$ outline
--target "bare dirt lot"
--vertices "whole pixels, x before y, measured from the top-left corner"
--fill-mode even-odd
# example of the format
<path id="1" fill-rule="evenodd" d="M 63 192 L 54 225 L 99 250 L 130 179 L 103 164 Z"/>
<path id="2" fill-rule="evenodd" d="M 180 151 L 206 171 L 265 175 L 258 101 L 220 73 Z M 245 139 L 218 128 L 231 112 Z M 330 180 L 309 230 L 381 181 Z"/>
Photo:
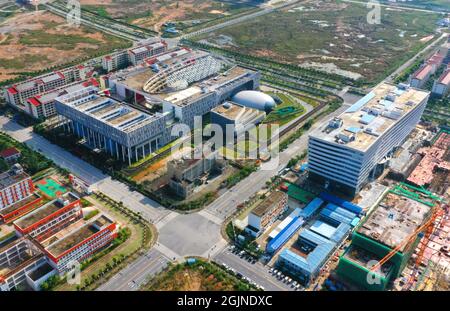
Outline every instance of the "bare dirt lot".
<path id="1" fill-rule="evenodd" d="M 46 69 L 60 65 L 106 53 L 116 48 L 124 47 L 129 45 L 127 41 L 84 27 L 72 27 L 66 24 L 65 19 L 45 11 L 17 13 L 0 23 L 0 82 L 29 73 Z"/>

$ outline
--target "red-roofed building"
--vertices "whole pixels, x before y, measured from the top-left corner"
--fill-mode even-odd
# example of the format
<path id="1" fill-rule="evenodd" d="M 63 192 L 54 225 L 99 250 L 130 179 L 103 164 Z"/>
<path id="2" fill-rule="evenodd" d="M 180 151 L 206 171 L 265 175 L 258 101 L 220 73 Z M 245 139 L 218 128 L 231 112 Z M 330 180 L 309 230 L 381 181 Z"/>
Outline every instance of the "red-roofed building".
<path id="1" fill-rule="evenodd" d="M 44 119 L 56 115 L 55 102 L 56 97 L 79 90 L 86 87 L 91 86 L 98 86 L 98 82 L 93 78 L 84 81 L 76 82 L 69 84 L 55 90 L 32 97 L 28 99 L 25 105 L 25 109 L 27 113 L 31 115 L 37 119 Z"/>
<path id="2" fill-rule="evenodd" d="M 444 96 L 448 94 L 450 90 L 450 65 L 443 73 L 438 80 L 435 81 L 433 86 L 432 93 L 439 96 Z"/>
<path id="3" fill-rule="evenodd" d="M 5 149 L 1 151 L 0 152 L 0 157 L 2 158 L 9 163 L 15 163 L 16 160 L 21 156 L 21 152 L 17 149 L 13 147 Z"/>
<path id="4" fill-rule="evenodd" d="M 139 41 L 135 46 L 127 50 L 119 51 L 109 55 L 103 57 L 102 62 L 102 66 L 105 71 L 110 72 L 125 68 L 131 65 L 135 66 L 141 64 L 147 58 L 166 52 L 168 47 L 167 42 L 153 39 Z"/>
<path id="5" fill-rule="evenodd" d="M 14 226 L 16 233 L 20 236 L 28 235 L 38 241 L 42 241 L 53 235 L 53 234 L 75 222 L 83 217 L 82 206 L 79 198 L 75 195 L 69 192 L 62 196 L 36 209 L 30 213 L 20 218 L 14 222 Z"/>
<path id="6" fill-rule="evenodd" d="M 421 68 L 420 68 L 413 74 L 411 78 L 410 85 L 417 88 L 423 88 L 425 84 L 430 78 L 431 76 L 435 74 L 438 69 L 443 63 L 443 62 L 446 57 L 448 50 L 443 48 L 442 48 L 430 57 Z"/>
<path id="7" fill-rule="evenodd" d="M 430 77 L 434 72 L 433 67 L 434 66 L 430 64 L 426 64 L 426 65 L 422 67 L 414 73 L 411 79 L 411 83 L 410 83 L 412 87 L 421 88 L 423 87 Z"/>
<path id="8" fill-rule="evenodd" d="M 82 68 L 76 67 L 71 67 L 62 70 L 45 74 L 14 85 L 5 90 L 5 96 L 6 102 L 10 105 L 27 112 L 26 108 L 28 99 L 37 95 L 55 90 L 69 84 L 86 78 L 87 69 L 83 67 Z"/>

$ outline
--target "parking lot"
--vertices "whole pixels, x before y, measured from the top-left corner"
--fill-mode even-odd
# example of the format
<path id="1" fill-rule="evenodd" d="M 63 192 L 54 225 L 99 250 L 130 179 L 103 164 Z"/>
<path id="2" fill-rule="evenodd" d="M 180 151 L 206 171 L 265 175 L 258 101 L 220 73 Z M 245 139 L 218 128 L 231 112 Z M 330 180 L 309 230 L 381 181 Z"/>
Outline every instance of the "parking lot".
<path id="1" fill-rule="evenodd" d="M 244 279 L 267 291 L 287 291 L 302 290 L 303 288 L 299 286 L 296 288 L 294 281 L 279 273 L 274 273 L 274 269 L 268 266 L 263 265 L 261 262 L 257 261 L 250 256 L 239 250 L 230 246 L 225 249 L 214 257 L 214 259 L 217 263 L 221 264 L 230 271 L 234 273 L 239 277 Z"/>

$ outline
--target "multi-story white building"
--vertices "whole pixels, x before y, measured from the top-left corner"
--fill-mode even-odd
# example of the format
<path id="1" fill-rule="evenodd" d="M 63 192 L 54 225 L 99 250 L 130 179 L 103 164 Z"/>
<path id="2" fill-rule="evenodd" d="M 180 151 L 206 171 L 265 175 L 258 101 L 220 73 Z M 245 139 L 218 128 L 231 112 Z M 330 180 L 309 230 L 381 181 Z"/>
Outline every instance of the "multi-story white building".
<path id="1" fill-rule="evenodd" d="M 25 106 L 28 99 L 34 96 L 60 88 L 68 84 L 86 79 L 88 68 L 81 66 L 75 66 L 77 67 L 72 67 L 50 73 L 33 78 L 20 83 L 15 84 L 6 89 L 5 90 L 5 98 L 7 103 L 21 110 L 25 110 Z"/>
<path id="2" fill-rule="evenodd" d="M 450 89 L 450 65 L 445 72 L 435 81 L 433 86 L 432 93 L 438 96 L 442 97 L 449 93 Z"/>
<path id="3" fill-rule="evenodd" d="M 127 50 L 122 50 L 124 51 L 119 51 L 103 57 L 102 60 L 102 68 L 108 72 L 110 72 L 125 68 L 129 65 L 129 55 Z"/>
<path id="4" fill-rule="evenodd" d="M 353 105 L 339 116 L 320 126 L 310 134 L 308 150 L 310 177 L 320 182 L 325 186 L 332 188 L 354 195 L 375 175 L 379 166 L 387 163 L 395 147 L 400 146 L 419 121 L 429 98 L 429 92 L 423 91 L 403 85 L 396 86 L 391 84 L 383 83 Z"/>
<path id="5" fill-rule="evenodd" d="M 0 174 L 0 210 L 4 209 L 25 198 L 29 196 L 34 192 L 35 188 L 30 176 L 24 172 L 22 168 L 19 164 L 15 164 L 12 169 L 4 173 Z"/>
<path id="6" fill-rule="evenodd" d="M 165 115 L 158 113 L 153 114 L 145 113 L 124 104 L 109 97 L 98 95 L 98 89 L 94 87 L 88 87 L 82 90 L 56 98 L 56 108 L 62 123 L 65 123 L 65 129 L 81 138 L 85 139 L 86 143 L 94 149 L 102 150 L 119 160 L 131 162 L 136 161 L 145 157 L 169 142 L 170 138 L 170 131 L 166 126 L 166 120 Z"/>
<path id="7" fill-rule="evenodd" d="M 163 41 L 153 39 L 144 40 L 139 42 L 133 47 L 129 49 L 121 50 L 105 56 L 102 59 L 102 68 L 108 72 L 117 71 L 115 70 L 123 69 L 131 65 L 135 66 L 142 63 L 145 59 L 163 53 L 167 51 L 167 43 Z"/>
<path id="8" fill-rule="evenodd" d="M 39 286 L 42 282 L 52 274 L 52 269 L 46 269 L 47 261 L 45 257 L 37 246 L 30 240 L 24 237 L 20 238 L 15 237 L 5 245 L 0 248 L 0 291 L 21 290 L 19 289 L 31 288 L 36 290 L 35 286 Z M 40 269 L 39 273 L 36 272 Z"/>
<path id="9" fill-rule="evenodd" d="M 168 52 L 159 56 L 145 60 L 145 66 L 132 67 L 109 76 L 108 86 L 117 97 L 133 104 L 139 104 L 143 106 L 161 106 L 164 113 L 169 114 L 172 118 L 189 126 L 194 127 L 194 116 L 202 116 L 221 103 L 240 91 L 256 89 L 259 85 L 259 73 L 240 67 L 236 66 L 224 72 L 220 72 L 223 67 L 223 62 L 204 51 L 194 51 L 184 48 L 180 48 Z"/>
<path id="10" fill-rule="evenodd" d="M 163 53 L 167 51 L 167 45 L 168 44 L 163 41 L 158 41 L 160 42 L 155 42 L 144 44 L 141 45 L 131 49 L 128 51 L 129 59 L 130 63 L 133 65 L 137 65 L 141 63 L 147 58 Z"/>
<path id="11" fill-rule="evenodd" d="M 41 94 L 35 96 L 30 98 L 26 101 L 25 108 L 26 112 L 32 116 L 37 119 L 42 119 L 51 117 L 56 115 L 55 100 L 57 97 L 74 92 L 78 91 L 89 86 L 93 86 L 98 87 L 99 85 L 95 78 L 90 79 L 85 81 L 72 83 L 56 90 Z"/>
<path id="12" fill-rule="evenodd" d="M 249 213 L 248 218 L 248 223 L 249 227 L 247 231 L 255 235 L 258 235 L 262 233 L 276 221 L 279 217 L 282 214 L 286 211 L 288 207 L 287 202 L 288 199 L 286 193 L 279 191 L 275 191 L 271 193 Z"/>

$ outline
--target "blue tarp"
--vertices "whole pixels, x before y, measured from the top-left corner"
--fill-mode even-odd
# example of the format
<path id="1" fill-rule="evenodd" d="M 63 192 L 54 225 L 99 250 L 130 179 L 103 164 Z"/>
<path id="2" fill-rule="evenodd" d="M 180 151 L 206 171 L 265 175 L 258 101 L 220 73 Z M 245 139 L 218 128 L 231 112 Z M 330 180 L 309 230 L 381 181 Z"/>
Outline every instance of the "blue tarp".
<path id="1" fill-rule="evenodd" d="M 301 165 L 300 170 L 302 172 L 303 172 L 308 169 L 308 163 L 305 163 Z"/>
<path id="2" fill-rule="evenodd" d="M 323 192 L 318 196 L 321 198 L 325 201 L 335 204 L 354 213 L 358 215 L 362 213 L 362 208 L 348 201 L 342 199 L 331 194 L 324 192 Z"/>
<path id="3" fill-rule="evenodd" d="M 286 243 L 299 228 L 303 225 L 304 221 L 305 220 L 301 217 L 296 217 L 281 231 L 267 244 L 266 251 L 269 253 L 273 253 L 275 252 Z"/>

